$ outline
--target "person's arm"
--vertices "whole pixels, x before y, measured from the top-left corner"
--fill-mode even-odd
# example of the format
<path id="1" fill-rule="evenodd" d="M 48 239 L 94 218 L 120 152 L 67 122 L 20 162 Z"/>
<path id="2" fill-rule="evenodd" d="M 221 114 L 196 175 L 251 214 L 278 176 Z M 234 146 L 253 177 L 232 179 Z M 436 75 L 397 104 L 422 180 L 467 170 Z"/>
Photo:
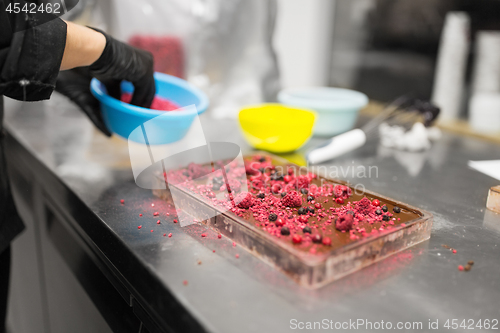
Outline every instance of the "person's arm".
<path id="1" fill-rule="evenodd" d="M 37 21 L 20 14 L 10 14 L 6 11 L 5 2 L 0 0 L 0 95 L 4 95 L 14 99 L 25 101 L 35 101 L 49 99 L 54 89 L 64 52 L 66 40 L 66 23 L 60 19 L 54 19 L 41 25 L 36 25 Z"/>
<path id="2" fill-rule="evenodd" d="M 61 66 L 62 70 L 75 67 L 71 70 L 64 70 L 59 73 L 56 85 L 56 91 L 66 96 L 80 107 L 80 108 L 104 134 L 110 136 L 111 134 L 105 123 L 99 107 L 99 103 L 91 93 L 89 88 L 92 77 L 99 79 L 106 87 L 109 95 L 121 99 L 121 81 L 126 80 L 132 83 L 135 88 L 131 104 L 149 108 L 156 92 L 154 77 L 153 57 L 150 53 L 130 46 L 115 39 L 101 31 L 87 28 L 68 23 L 68 34 L 65 51 Z"/>
<path id="3" fill-rule="evenodd" d="M 65 47 L 60 69 L 65 70 L 71 69 L 77 67 L 90 66 L 98 60 L 102 54 L 106 45 L 106 39 L 104 35 L 92 29 L 69 22 L 66 22 L 67 26 L 67 34 Z"/>
<path id="4" fill-rule="evenodd" d="M 149 108 L 155 95 L 154 67 L 152 54 L 125 44 L 98 30 L 84 27 L 55 18 L 39 25 L 40 20 L 26 15 L 7 13 L 4 0 L 0 0 L 0 95 L 23 101 L 37 101 L 49 99 L 55 89 L 75 102 L 106 135 L 111 134 L 104 123 L 98 102 L 92 95 L 89 88 L 92 77 L 99 79 L 106 87 L 111 96 L 120 99 L 121 91 L 120 87 L 123 80 L 131 82 L 135 88 L 131 104 Z M 73 69 L 74 73 L 70 73 L 65 69 Z"/>

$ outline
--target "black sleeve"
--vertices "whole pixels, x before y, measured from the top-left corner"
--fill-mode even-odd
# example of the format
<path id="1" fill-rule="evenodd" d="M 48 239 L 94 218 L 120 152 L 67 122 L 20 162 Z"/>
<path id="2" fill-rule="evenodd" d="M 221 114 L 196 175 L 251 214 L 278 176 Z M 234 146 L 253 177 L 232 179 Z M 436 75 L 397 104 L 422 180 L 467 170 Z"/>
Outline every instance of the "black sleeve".
<path id="1" fill-rule="evenodd" d="M 55 83 L 58 75 L 66 43 L 66 37 L 67 27 L 65 22 L 59 18 L 55 18 L 46 23 L 38 25 L 34 17 L 21 14 L 10 15 L 6 10 L 7 5 L 10 1 L 0 0 L 0 95 L 4 95 L 14 99 L 28 101 L 35 101 L 49 99 L 55 87 Z"/>

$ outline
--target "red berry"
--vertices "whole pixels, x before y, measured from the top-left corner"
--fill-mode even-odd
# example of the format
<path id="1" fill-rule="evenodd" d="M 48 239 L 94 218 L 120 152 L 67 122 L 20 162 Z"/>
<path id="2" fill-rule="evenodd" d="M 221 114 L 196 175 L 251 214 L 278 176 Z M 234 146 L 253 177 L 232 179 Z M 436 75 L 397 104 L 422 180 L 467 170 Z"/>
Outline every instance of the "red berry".
<path id="1" fill-rule="evenodd" d="M 141 229 L 142 227 L 142 225 L 140 225 L 139 224 L 138 229 Z"/>
<path id="2" fill-rule="evenodd" d="M 343 204 L 344 203 L 344 199 L 340 197 L 339 197 L 335 199 L 335 202 L 339 204 Z"/>
<path id="3" fill-rule="evenodd" d="M 178 223 L 178 220 L 176 219 L 173 220 L 174 223 Z"/>
<path id="4" fill-rule="evenodd" d="M 216 195 L 215 194 L 213 191 L 209 191 L 207 194 L 207 197 L 210 198 L 215 198 Z"/>
<path id="5" fill-rule="evenodd" d="M 315 203 L 315 205 L 314 205 L 316 209 L 320 209 L 322 207 L 320 203 Z"/>
<path id="6" fill-rule="evenodd" d="M 232 243 L 233 247 L 236 247 L 236 243 L 234 242 Z"/>
<path id="7" fill-rule="evenodd" d="M 459 271 L 463 271 L 464 269 L 465 268 L 461 265 L 459 265 L 458 268 Z"/>
<path id="8" fill-rule="evenodd" d="M 188 281 L 186 280 L 184 280 L 183 283 L 186 287 L 188 285 Z"/>
<path id="9" fill-rule="evenodd" d="M 455 250 L 454 248 L 452 251 L 453 254 L 456 254 L 457 252 L 456 248 Z"/>
<path id="10" fill-rule="evenodd" d="M 351 230 L 353 225 L 354 219 L 352 215 L 350 214 L 345 214 L 338 217 L 335 224 L 336 229 L 340 231 L 347 231 Z"/>
<path id="11" fill-rule="evenodd" d="M 287 176 L 284 176 L 284 180 L 287 184 L 288 183 L 292 180 L 294 179 L 289 175 L 285 175 Z"/>
<path id="12" fill-rule="evenodd" d="M 155 213 L 152 215 L 157 216 L 160 214 L 158 212 L 153 212 Z"/>
<path id="13" fill-rule="evenodd" d="M 320 234 L 316 234 L 312 237 L 312 241 L 315 243 L 321 243 L 322 239 L 322 236 Z"/>
<path id="14" fill-rule="evenodd" d="M 124 204 L 125 200 L 124 202 L 124 199 L 121 199 L 120 202 L 122 204 Z"/>
<path id="15" fill-rule="evenodd" d="M 298 244 L 300 244 L 302 241 L 302 237 L 300 235 L 296 234 L 292 237 L 292 239 L 293 243 Z"/>
<path id="16" fill-rule="evenodd" d="M 343 185 L 335 185 L 333 189 L 333 192 L 334 194 L 337 198 L 340 197 L 344 199 L 345 199 L 349 198 L 352 194 L 352 190 L 347 186 Z"/>
<path id="17" fill-rule="evenodd" d="M 141 217 L 144 215 L 142 213 L 138 215 Z"/>
<path id="18" fill-rule="evenodd" d="M 284 224 L 283 220 L 280 218 L 278 218 L 275 223 L 275 225 L 279 227 L 279 226 L 283 226 Z"/>
<path id="19" fill-rule="evenodd" d="M 331 246 L 332 242 L 330 238 L 326 237 L 324 237 L 322 241 L 323 245 L 327 246 Z"/>
<path id="20" fill-rule="evenodd" d="M 308 216 L 306 215 L 301 215 L 301 217 L 300 215 L 298 219 L 299 221 L 299 222 L 303 223 L 307 223 L 308 221 Z"/>
<path id="21" fill-rule="evenodd" d="M 275 184 L 271 187 L 272 193 L 277 194 L 281 191 L 282 187 L 280 184 Z"/>
<path id="22" fill-rule="evenodd" d="M 284 205 L 288 207 L 300 207 L 302 203 L 302 196 L 296 191 L 289 191 L 282 199 L 283 206 Z"/>
<path id="23" fill-rule="evenodd" d="M 317 177 L 317 175 L 313 173 L 309 172 L 307 175 L 308 178 L 312 179 L 316 179 Z"/>
<path id="24" fill-rule="evenodd" d="M 238 207 L 243 209 L 247 209 L 254 205 L 255 203 L 255 201 L 252 195 L 248 192 L 242 192 L 237 195 L 235 199 L 236 202 Z"/>
<path id="25" fill-rule="evenodd" d="M 170 233 L 169 232 L 168 237 L 172 237 L 172 233 Z"/>
<path id="26" fill-rule="evenodd" d="M 239 254 L 237 254 L 234 256 L 238 259 L 239 258 Z"/>
<path id="27" fill-rule="evenodd" d="M 219 234 L 218 237 L 220 240 L 222 238 L 221 234 Z"/>
<path id="28" fill-rule="evenodd" d="M 161 224 L 161 221 L 159 220 L 158 219 L 157 224 Z"/>
<path id="29" fill-rule="evenodd" d="M 151 230 L 151 232 L 154 232 L 154 230 Z"/>
<path id="30" fill-rule="evenodd" d="M 250 177 L 250 180 L 254 180 L 259 179 L 264 175 L 262 174 L 264 173 L 260 172 L 264 170 L 257 170 L 255 174 Z"/>
<path id="31" fill-rule="evenodd" d="M 293 168 L 289 168 L 287 171 L 289 175 L 293 175 L 294 173 L 294 172 Z"/>
<path id="32" fill-rule="evenodd" d="M 207 236 L 204 232 L 203 234 L 202 232 L 201 237 L 206 237 Z"/>
<path id="33" fill-rule="evenodd" d="M 373 207 L 374 206 L 378 206 L 376 207 L 380 206 L 380 201 L 378 199 L 374 199 L 372 202 Z"/>
<path id="34" fill-rule="evenodd" d="M 165 238 L 166 234 L 166 233 L 164 233 L 163 235 Z"/>

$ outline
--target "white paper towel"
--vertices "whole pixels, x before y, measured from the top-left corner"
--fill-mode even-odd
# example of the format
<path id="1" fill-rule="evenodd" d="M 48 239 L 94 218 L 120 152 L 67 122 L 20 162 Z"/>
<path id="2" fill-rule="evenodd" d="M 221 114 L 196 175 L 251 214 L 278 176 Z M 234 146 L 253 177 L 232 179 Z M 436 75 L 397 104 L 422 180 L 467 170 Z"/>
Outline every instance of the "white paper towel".
<path id="1" fill-rule="evenodd" d="M 468 166 L 478 171 L 498 180 L 500 180 L 500 160 L 489 160 L 485 161 L 469 161 Z"/>

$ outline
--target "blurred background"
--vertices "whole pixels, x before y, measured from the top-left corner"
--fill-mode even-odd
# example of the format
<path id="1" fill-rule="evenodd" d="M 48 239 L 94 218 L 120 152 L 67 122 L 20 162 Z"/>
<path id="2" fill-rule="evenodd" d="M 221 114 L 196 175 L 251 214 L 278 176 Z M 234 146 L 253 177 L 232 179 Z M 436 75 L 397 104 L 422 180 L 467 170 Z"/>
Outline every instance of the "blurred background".
<path id="1" fill-rule="evenodd" d="M 410 93 L 423 99 L 431 100 L 441 108 L 441 125 L 453 130 L 495 135 L 500 132 L 500 23 L 500 1 L 442 0 L 406 1 L 380 0 L 317 0 L 305 2 L 298 0 L 278 0 L 278 18 L 274 45 L 278 55 L 282 86 L 323 85 L 353 89 L 365 93 L 372 101 L 389 102 L 398 96 Z M 496 124 L 485 124 L 485 120 Z"/>
<path id="2" fill-rule="evenodd" d="M 69 13 L 68 18 L 95 25 L 132 44 L 154 52 L 158 71 L 185 78 L 208 93 L 211 101 L 210 115 L 221 118 L 236 118 L 240 106 L 275 101 L 280 89 L 293 87 L 324 86 L 354 89 L 367 95 L 372 103 L 363 112 L 376 112 L 377 108 L 401 95 L 407 94 L 432 101 L 441 108 L 440 124 L 448 129 L 497 138 L 500 131 L 500 0 L 431 0 L 409 1 L 379 0 L 239 0 L 229 1 L 207 0 L 147 0 L 143 1 L 121 0 L 81 0 L 76 9 Z"/>

